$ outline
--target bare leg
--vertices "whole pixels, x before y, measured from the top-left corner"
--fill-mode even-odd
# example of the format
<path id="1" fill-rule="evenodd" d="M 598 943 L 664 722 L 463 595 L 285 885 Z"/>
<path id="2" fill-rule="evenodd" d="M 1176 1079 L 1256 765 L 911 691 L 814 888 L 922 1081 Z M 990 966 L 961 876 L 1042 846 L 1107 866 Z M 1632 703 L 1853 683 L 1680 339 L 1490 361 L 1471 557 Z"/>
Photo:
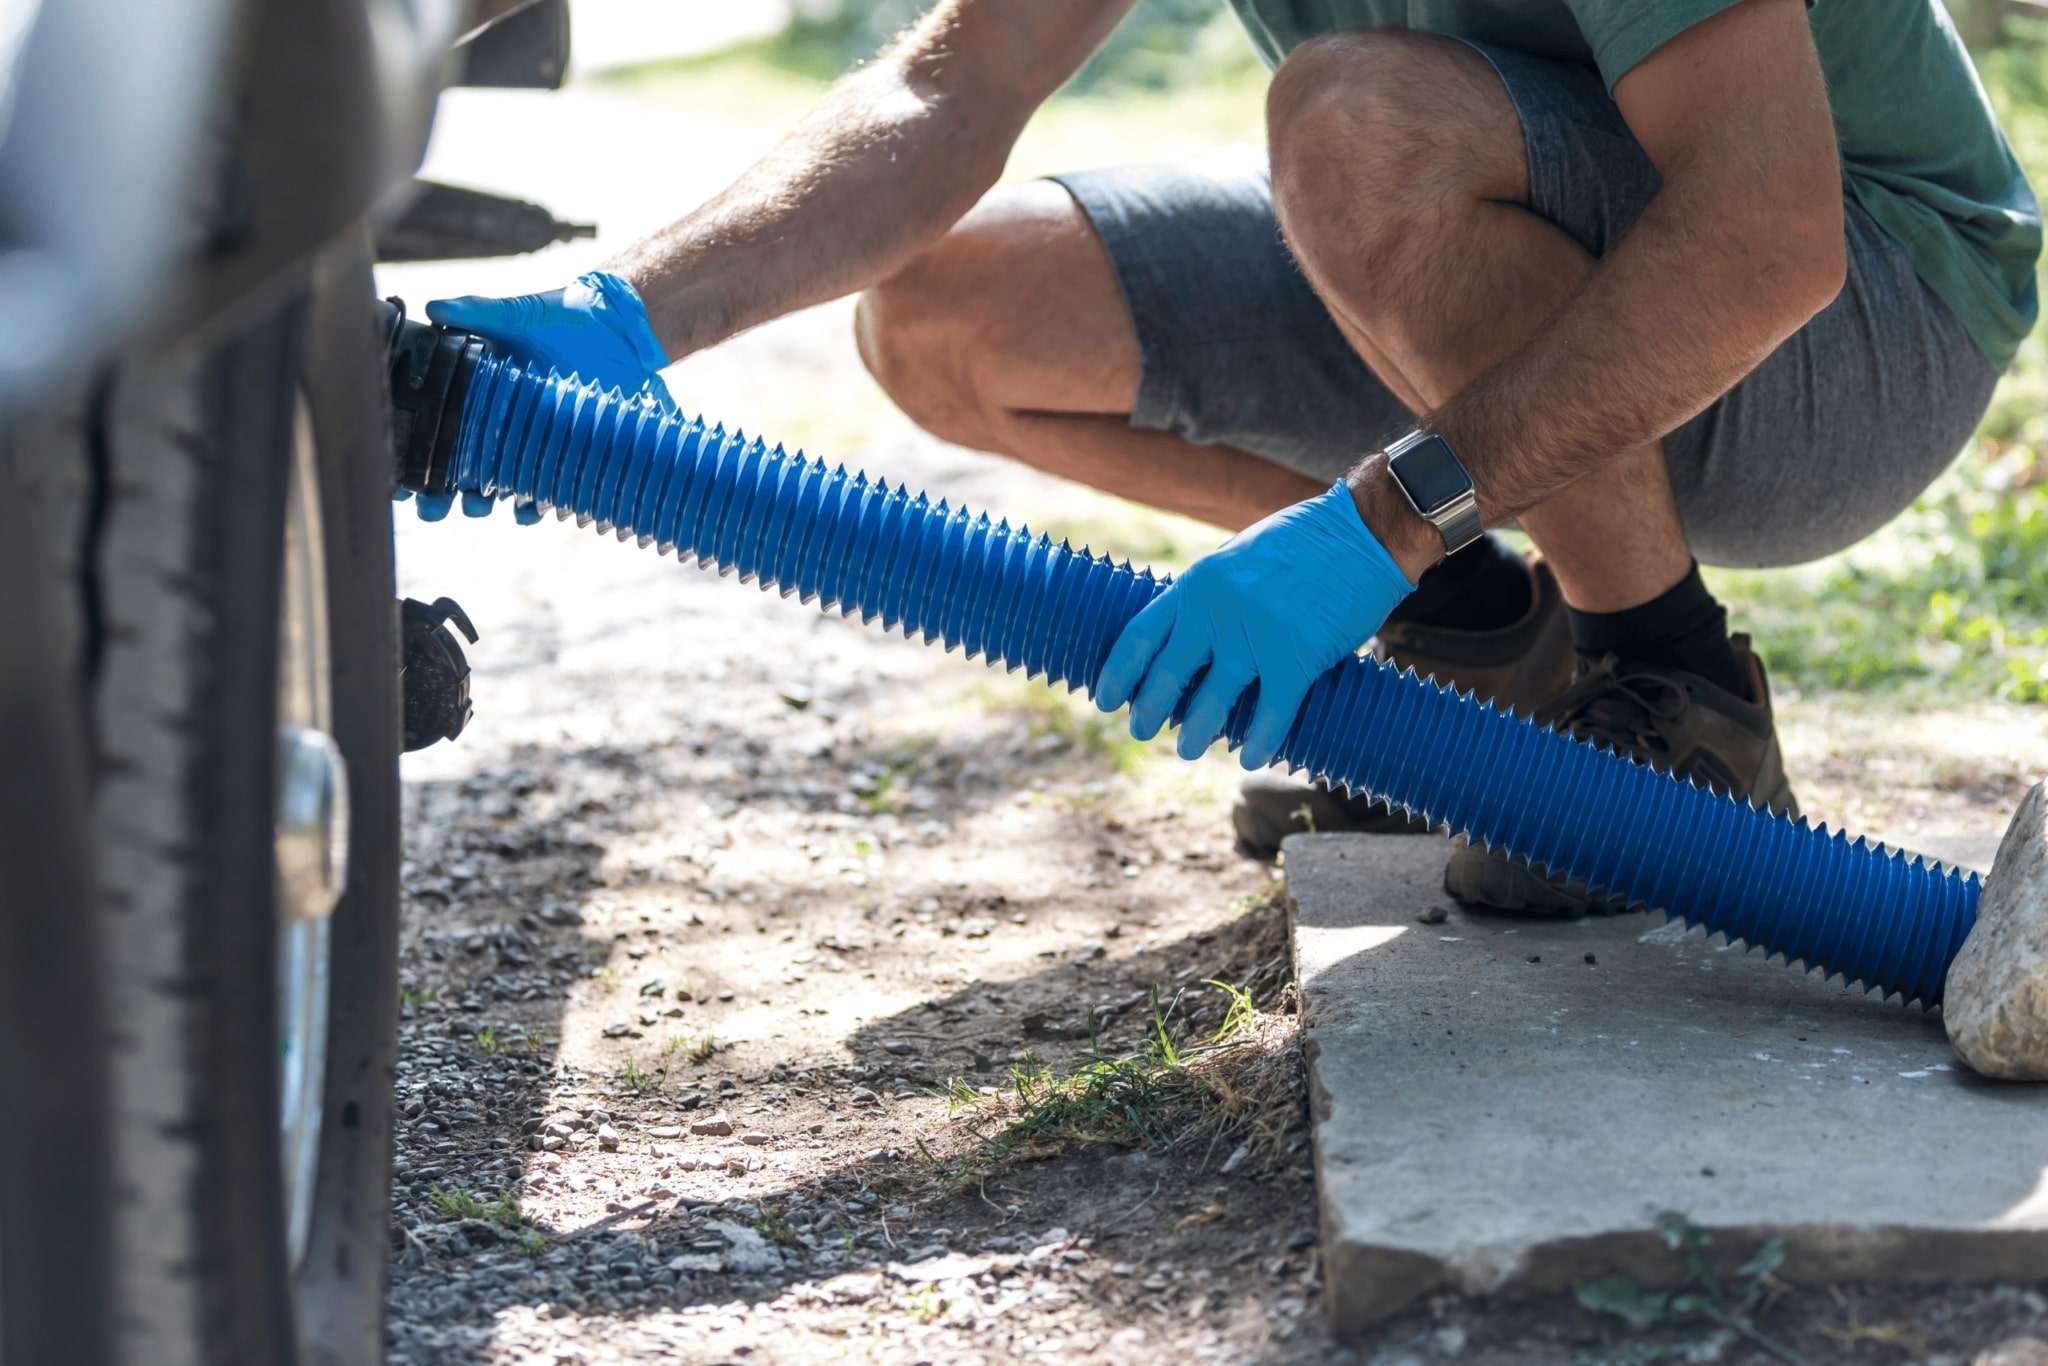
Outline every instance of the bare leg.
<path id="1" fill-rule="evenodd" d="M 1235 529 L 1322 490 L 1316 481 L 1255 455 L 1225 446 L 1197 445 L 1172 434 L 1134 429 L 1128 423 L 1140 383 L 1141 353 L 1108 256 L 1085 216 L 1060 185 L 1035 181 L 993 192 L 933 249 L 860 300 L 856 329 L 863 359 L 886 391 L 919 425 L 957 444 L 1008 456 L 1037 468 L 1142 503 Z"/>
<path id="2" fill-rule="evenodd" d="M 1581 286 L 1594 259 L 1566 234 L 1525 207 L 1529 191 L 1522 126 L 1495 73 L 1479 55 L 1455 42 L 1416 34 L 1334 34 L 1301 47 L 1275 77 L 1268 108 L 1276 213 L 1301 265 L 1347 339 L 1398 396 L 1420 413 L 1439 405 L 1522 343 Z M 1692 562 L 1660 449 L 1650 447 L 1617 454 L 1607 466 L 1519 519 L 1554 571 L 1568 603 L 1584 612 L 1612 612 L 1649 601 L 1684 578 Z"/>

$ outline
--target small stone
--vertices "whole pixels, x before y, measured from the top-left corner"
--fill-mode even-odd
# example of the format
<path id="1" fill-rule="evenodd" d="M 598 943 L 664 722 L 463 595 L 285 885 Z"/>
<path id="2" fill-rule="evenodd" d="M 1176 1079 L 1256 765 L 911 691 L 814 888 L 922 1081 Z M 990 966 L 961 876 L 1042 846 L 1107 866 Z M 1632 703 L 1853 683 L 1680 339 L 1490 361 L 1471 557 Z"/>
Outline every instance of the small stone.
<path id="1" fill-rule="evenodd" d="M 887 1040 L 882 1043 L 882 1048 L 887 1052 L 893 1055 L 900 1056 L 908 1055 L 914 1052 L 914 1047 L 911 1043 L 900 1040 Z"/>
<path id="2" fill-rule="evenodd" d="M 1027 1255 L 1027 1260 L 1034 1262 L 1042 1262 L 1050 1260 L 1063 1251 L 1072 1242 L 1072 1236 L 1067 1228 L 1060 1226 L 1047 1230 L 1039 1239 L 1037 1243 Z"/>
<path id="3" fill-rule="evenodd" d="M 615 1151 L 619 1148 L 621 1136 L 615 1128 L 609 1124 L 602 1124 L 597 1131 L 597 1138 L 600 1149 L 606 1151 Z"/>
<path id="4" fill-rule="evenodd" d="M 675 1125 L 651 1127 L 647 1132 L 650 1138 L 671 1140 L 680 1138 L 682 1134 L 682 1127 Z"/>
<path id="5" fill-rule="evenodd" d="M 728 1222 L 712 1222 L 708 1227 L 725 1239 L 728 1245 L 723 1261 L 724 1270 L 730 1274 L 763 1274 L 781 1271 L 782 1267 L 781 1255 L 754 1229 Z"/>
<path id="6" fill-rule="evenodd" d="M 718 1112 L 706 1118 L 692 1121 L 689 1127 L 692 1134 L 703 1136 L 711 1136 L 722 1137 L 731 1135 L 734 1131 L 734 1127 L 730 1119 L 722 1112 Z"/>
<path id="7" fill-rule="evenodd" d="M 1251 1153 L 1250 1144 L 1240 1144 L 1231 1152 L 1222 1165 L 1220 1169 L 1222 1173 L 1227 1175 L 1233 1173 L 1249 1159 Z"/>
<path id="8" fill-rule="evenodd" d="M 882 1102 L 880 1096 L 870 1088 L 861 1087 L 856 1089 L 851 1093 L 850 1098 L 855 1104 L 870 1105 L 878 1105 Z"/>
<path id="9" fill-rule="evenodd" d="M 2048 782 L 2037 784 L 2020 805 L 2000 845 L 1977 906 L 1975 924 L 1947 974 L 1942 1005 L 1944 1026 L 1956 1055 L 1974 1071 L 1991 1078 L 2021 1081 L 2048 1081 Z"/>
<path id="10" fill-rule="evenodd" d="M 932 1283 L 971 1278 L 982 1275 L 996 1267 L 999 1259 L 989 1256 L 971 1256 L 950 1252 L 942 1248 L 930 1251 L 918 1261 L 890 1263 L 885 1270 L 891 1278 L 911 1284 Z"/>
<path id="11" fill-rule="evenodd" d="M 1426 925 L 1439 925 L 1445 923 L 1449 917 L 1449 912 L 1447 908 L 1441 905 L 1435 905 L 1418 914 L 1415 918 L 1419 923 Z"/>
<path id="12" fill-rule="evenodd" d="M 669 1270 L 682 1274 L 705 1274 L 719 1272 L 723 1267 L 723 1258 L 716 1253 L 686 1253 L 672 1258 L 666 1265 Z"/>
<path id="13" fill-rule="evenodd" d="M 1592 952 L 1586 952 L 1583 956 L 1584 963 L 1588 965 L 1597 965 L 1597 956 Z"/>

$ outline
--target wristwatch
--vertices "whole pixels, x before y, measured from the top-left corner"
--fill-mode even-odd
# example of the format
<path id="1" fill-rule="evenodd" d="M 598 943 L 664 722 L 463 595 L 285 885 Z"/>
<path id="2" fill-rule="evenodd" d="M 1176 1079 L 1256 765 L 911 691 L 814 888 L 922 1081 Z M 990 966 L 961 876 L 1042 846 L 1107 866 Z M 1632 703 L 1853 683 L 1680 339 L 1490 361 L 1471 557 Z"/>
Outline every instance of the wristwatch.
<path id="1" fill-rule="evenodd" d="M 1415 512 L 1438 530 L 1448 554 L 1453 554 L 1484 534 L 1473 483 L 1466 469 L 1441 434 L 1417 429 L 1386 447 L 1389 474 Z"/>

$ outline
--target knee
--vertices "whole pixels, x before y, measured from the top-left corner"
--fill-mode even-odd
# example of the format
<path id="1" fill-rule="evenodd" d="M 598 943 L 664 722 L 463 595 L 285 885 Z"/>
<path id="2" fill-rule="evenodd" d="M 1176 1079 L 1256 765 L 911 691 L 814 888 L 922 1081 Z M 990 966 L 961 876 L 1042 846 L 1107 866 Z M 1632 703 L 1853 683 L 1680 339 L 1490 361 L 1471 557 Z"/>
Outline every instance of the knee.
<path id="1" fill-rule="evenodd" d="M 858 297 L 855 312 L 856 349 L 868 371 L 891 400 L 918 425 L 948 440 L 972 445 L 978 407 L 963 359 L 964 327 L 958 311 L 958 286 L 945 284 L 943 266 L 931 258 L 945 247 L 943 243 Z"/>
<path id="2" fill-rule="evenodd" d="M 1317 255 L 1336 250 L 1367 265 L 1384 265 L 1386 257 L 1421 236 L 1417 229 L 1439 224 L 1447 200 L 1505 197 L 1497 112 L 1489 103 L 1506 103 L 1497 81 L 1476 54 L 1448 40 L 1402 32 L 1350 32 L 1324 35 L 1299 46 L 1278 69 L 1269 88 L 1266 113 L 1275 211 L 1291 244 L 1313 272 Z M 1517 169 L 1523 152 L 1517 138 L 1510 150 Z"/>

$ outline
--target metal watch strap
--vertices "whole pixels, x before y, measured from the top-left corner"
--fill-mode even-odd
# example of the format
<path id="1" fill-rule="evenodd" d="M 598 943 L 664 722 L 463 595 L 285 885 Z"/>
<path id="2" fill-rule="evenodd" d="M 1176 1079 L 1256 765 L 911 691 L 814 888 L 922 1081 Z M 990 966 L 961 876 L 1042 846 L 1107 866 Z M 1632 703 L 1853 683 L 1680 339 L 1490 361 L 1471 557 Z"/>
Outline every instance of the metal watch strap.
<path id="1" fill-rule="evenodd" d="M 1437 529 L 1448 554 L 1454 554 L 1480 537 L 1485 531 L 1470 476 L 1447 442 L 1437 433 L 1416 429 L 1385 448 L 1389 472 L 1394 483 L 1414 511 Z M 1416 491 L 1417 480 L 1404 466 L 1404 461 L 1430 461 L 1429 473 L 1439 480 L 1450 479 L 1463 487 L 1426 507 Z"/>

